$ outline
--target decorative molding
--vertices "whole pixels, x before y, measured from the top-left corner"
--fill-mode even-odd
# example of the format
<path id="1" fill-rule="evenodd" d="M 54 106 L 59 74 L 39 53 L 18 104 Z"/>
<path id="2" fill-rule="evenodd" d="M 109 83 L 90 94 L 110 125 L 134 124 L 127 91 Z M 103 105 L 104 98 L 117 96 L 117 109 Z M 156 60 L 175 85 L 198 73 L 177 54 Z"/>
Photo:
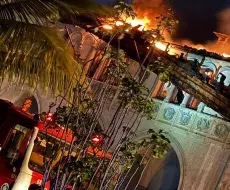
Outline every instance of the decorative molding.
<path id="1" fill-rule="evenodd" d="M 193 115 L 191 112 L 187 111 L 182 111 L 179 121 L 179 124 L 184 126 L 188 126 L 190 122 Z"/>
<path id="2" fill-rule="evenodd" d="M 176 113 L 176 111 L 172 108 L 169 107 L 164 109 L 163 118 L 168 121 L 171 121 Z"/>
<path id="3" fill-rule="evenodd" d="M 154 115 L 158 113 L 160 109 L 161 105 L 160 103 L 155 103 L 155 105 L 153 109 L 153 113 Z"/>
<path id="4" fill-rule="evenodd" d="M 214 129 L 214 132 L 213 133 L 216 137 L 224 139 L 227 138 L 228 135 L 230 130 L 229 129 L 225 124 L 217 124 Z"/>
<path id="5" fill-rule="evenodd" d="M 197 124 L 197 128 L 196 129 L 202 132 L 208 132 L 208 130 L 209 130 L 211 125 L 209 124 L 211 124 L 210 120 L 209 120 L 206 118 L 201 117 L 198 121 Z"/>

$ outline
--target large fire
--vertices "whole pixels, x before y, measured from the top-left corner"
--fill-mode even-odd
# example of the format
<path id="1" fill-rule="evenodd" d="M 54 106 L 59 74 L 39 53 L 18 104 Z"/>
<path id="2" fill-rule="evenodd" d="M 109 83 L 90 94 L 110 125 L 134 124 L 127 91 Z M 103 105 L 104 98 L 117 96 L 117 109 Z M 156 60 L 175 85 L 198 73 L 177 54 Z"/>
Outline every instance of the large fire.
<path id="1" fill-rule="evenodd" d="M 145 30 L 148 30 L 148 25 L 150 22 L 150 20 L 146 17 L 142 19 L 136 18 L 137 19 L 132 19 L 131 17 L 127 19 L 126 18 L 126 23 L 130 24 L 133 27 L 141 26 L 137 29 L 141 31 Z M 156 42 L 155 45 L 155 47 L 162 50 L 163 51 L 165 51 L 167 49 L 167 45 L 166 45 L 161 42 Z M 114 28 L 110 25 L 106 24 L 102 26 L 103 28 L 103 29 L 107 30 L 111 30 Z M 124 25 L 124 22 L 122 21 L 118 21 L 114 24 L 117 26 L 121 26 Z"/>
<path id="2" fill-rule="evenodd" d="M 137 27 L 139 26 L 138 30 L 141 31 L 145 31 L 151 28 L 148 27 L 151 26 L 151 20 L 146 17 L 146 16 L 141 19 L 140 18 L 136 18 L 134 19 L 130 17 L 122 20 L 126 20 L 124 21 L 116 21 L 115 24 L 117 26 L 122 26 L 126 23 L 125 22 L 129 24 L 133 27 Z M 173 55 L 175 55 L 175 50 L 170 46 L 169 46 L 165 43 L 158 41 L 154 43 L 154 46 L 159 49 L 163 51 L 166 51 L 167 49 L 168 54 Z M 105 24 L 101 27 L 106 30 L 112 30 L 116 28 L 109 24 Z M 129 30 L 130 29 L 125 30 L 128 32 Z M 111 19 L 110 23 L 112 21 Z"/>
<path id="3" fill-rule="evenodd" d="M 146 16 L 142 19 L 138 18 L 132 19 L 131 17 L 127 19 L 125 19 L 125 22 L 129 24 L 133 27 L 135 27 L 139 26 L 138 30 L 141 31 L 147 30 L 151 28 L 148 27 L 151 25 L 151 20 L 146 17 Z M 167 44 L 162 42 L 158 41 L 154 43 L 154 46 L 159 49 L 163 51 L 168 51 L 166 52 L 171 55 L 175 55 L 179 52 L 175 49 L 171 47 L 173 46 Z M 110 30 L 114 29 L 114 27 L 110 25 L 106 24 L 102 26 L 105 30 Z M 121 26 L 124 25 L 124 22 L 122 21 L 118 21 L 114 24 L 117 26 Z M 204 49 L 206 48 L 200 45 L 198 46 L 191 46 L 199 50 Z M 225 53 L 223 53 L 220 55 L 226 58 L 230 58 L 230 55 Z M 128 28 L 126 31 L 128 32 Z M 166 40 L 167 42 L 167 39 Z M 148 48 L 149 50 L 149 47 Z"/>

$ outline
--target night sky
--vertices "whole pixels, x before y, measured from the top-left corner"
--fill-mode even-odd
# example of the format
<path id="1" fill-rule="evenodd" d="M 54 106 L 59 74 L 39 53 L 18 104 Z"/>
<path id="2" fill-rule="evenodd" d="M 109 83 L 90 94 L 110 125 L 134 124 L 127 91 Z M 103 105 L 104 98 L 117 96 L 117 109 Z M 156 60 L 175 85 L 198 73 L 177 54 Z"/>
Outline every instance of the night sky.
<path id="1" fill-rule="evenodd" d="M 176 33 L 174 37 L 177 39 L 187 39 L 192 41 L 195 43 L 206 43 L 207 41 L 214 40 L 215 38 L 213 31 L 227 32 L 225 31 L 221 31 L 219 24 L 219 19 L 218 14 L 225 9 L 230 8 L 230 0 L 168 0 L 172 7 L 175 12 L 176 17 L 179 21 L 179 25 Z M 115 0 L 94 0 L 94 1 L 105 4 L 112 4 Z M 131 0 L 127 0 L 127 2 L 131 3 Z M 228 19 L 230 20 L 230 14 Z M 227 23 L 230 25 L 230 21 Z M 148 2 L 148 0 L 145 1 Z"/>

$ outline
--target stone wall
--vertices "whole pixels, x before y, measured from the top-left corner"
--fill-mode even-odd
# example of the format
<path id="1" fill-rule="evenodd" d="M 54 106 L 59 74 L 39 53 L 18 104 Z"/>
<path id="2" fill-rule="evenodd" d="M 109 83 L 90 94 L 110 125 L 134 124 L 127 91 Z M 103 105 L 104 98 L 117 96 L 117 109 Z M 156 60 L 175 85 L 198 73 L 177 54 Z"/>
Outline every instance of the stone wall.
<path id="1" fill-rule="evenodd" d="M 230 137 L 229 133 L 230 129 L 230 123 L 220 118 L 209 115 L 177 105 L 157 100 L 156 101 L 156 105 L 153 111 L 154 120 L 148 121 L 144 119 L 142 120 L 139 130 L 139 135 L 137 139 L 144 138 L 143 133 L 150 128 L 156 130 L 163 129 L 171 142 L 171 145 L 177 154 L 180 164 L 180 179 L 179 190 L 210 190 L 215 189 L 226 190 L 230 189 L 230 164 L 229 160 L 230 150 Z M 0 90 L 0 98 L 9 100 L 15 103 L 19 103 L 32 94 L 38 103 L 38 112 L 48 111 L 48 106 L 51 101 L 54 101 L 54 97 L 51 96 L 49 92 L 41 91 L 42 87 L 38 87 L 35 91 L 26 86 L 19 88 L 15 85 L 9 85 L 7 79 L 3 83 Z M 84 34 L 84 31 L 77 29 L 76 39 L 81 38 L 82 41 L 78 40 L 76 46 L 76 51 L 80 52 L 83 59 L 91 59 L 95 52 L 96 44 L 90 37 L 84 38 L 79 34 Z M 110 106 L 108 105 L 104 111 L 101 118 L 102 126 L 106 127 L 111 120 L 111 117 L 116 109 L 116 105 Z M 151 82 L 159 82 L 154 73 L 146 83 L 148 87 Z M 71 28 L 75 31 L 75 27 Z M 91 48 L 88 46 L 94 46 Z M 171 96 L 174 94 L 168 94 Z"/>
<path id="2" fill-rule="evenodd" d="M 175 105 L 156 100 L 157 104 L 153 112 L 154 120 L 149 121 L 143 120 L 139 129 L 141 139 L 143 132 L 151 128 L 157 130 L 161 129 L 165 131 L 167 136 L 171 142 L 172 146 L 176 152 L 180 162 L 180 168 L 181 172 L 179 189 L 187 190 L 189 189 L 198 190 L 215 189 L 220 181 L 224 180 L 222 172 L 225 168 L 230 152 L 229 147 L 230 137 L 229 133 L 230 129 L 230 123 L 222 119 L 213 117 Z"/>

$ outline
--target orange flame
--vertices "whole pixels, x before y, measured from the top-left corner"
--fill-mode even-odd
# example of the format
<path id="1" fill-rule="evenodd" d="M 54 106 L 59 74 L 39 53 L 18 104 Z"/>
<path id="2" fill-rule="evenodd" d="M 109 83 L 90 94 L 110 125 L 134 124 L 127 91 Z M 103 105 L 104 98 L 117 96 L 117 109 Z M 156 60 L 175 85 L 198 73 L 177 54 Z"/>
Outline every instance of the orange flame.
<path id="1" fill-rule="evenodd" d="M 117 21 L 115 24 L 117 25 L 115 26 L 121 26 L 125 24 L 121 21 Z"/>
<path id="2" fill-rule="evenodd" d="M 135 27 L 140 25 L 139 29 L 137 30 L 144 31 L 142 30 L 147 30 L 147 26 L 150 21 L 150 19 L 149 21 L 146 17 L 143 19 L 137 19 L 139 18 L 136 19 L 128 18 L 126 22 L 130 24 L 131 24 L 132 27 Z"/>
<path id="3" fill-rule="evenodd" d="M 155 43 L 155 47 L 163 51 L 168 51 L 166 52 L 170 55 L 176 55 L 177 51 L 177 50 L 172 48 L 171 45 L 165 44 L 161 42 L 159 42 L 159 41 Z"/>
<path id="4" fill-rule="evenodd" d="M 222 56 L 226 58 L 230 58 L 230 55 L 225 53 L 223 53 Z"/>
<path id="5" fill-rule="evenodd" d="M 106 24 L 102 26 L 104 29 L 108 30 L 112 30 L 114 28 L 111 26 Z"/>
<path id="6" fill-rule="evenodd" d="M 142 19 L 137 19 L 139 18 L 133 19 L 131 17 L 126 19 L 126 23 L 130 24 L 132 27 L 141 26 L 137 29 L 141 31 L 146 30 L 148 29 L 148 25 L 150 22 L 150 20 L 146 17 L 145 17 Z M 175 55 L 175 50 L 172 48 L 168 46 L 161 42 L 157 42 L 153 45 L 155 45 L 155 47 L 163 51 L 166 51 L 167 49 L 168 54 L 173 55 Z M 104 27 L 103 28 L 107 30 L 111 30 L 114 28 L 110 25 L 106 24 L 102 26 Z M 124 24 L 124 22 L 122 21 L 118 21 L 114 24 L 117 26 L 123 26 Z M 128 32 L 128 28 L 126 31 Z M 150 48 L 148 47 L 147 47 L 148 49 Z"/>
<path id="7" fill-rule="evenodd" d="M 155 45 L 155 47 L 163 51 L 166 51 L 167 47 L 166 45 L 160 42 L 156 42 Z"/>

